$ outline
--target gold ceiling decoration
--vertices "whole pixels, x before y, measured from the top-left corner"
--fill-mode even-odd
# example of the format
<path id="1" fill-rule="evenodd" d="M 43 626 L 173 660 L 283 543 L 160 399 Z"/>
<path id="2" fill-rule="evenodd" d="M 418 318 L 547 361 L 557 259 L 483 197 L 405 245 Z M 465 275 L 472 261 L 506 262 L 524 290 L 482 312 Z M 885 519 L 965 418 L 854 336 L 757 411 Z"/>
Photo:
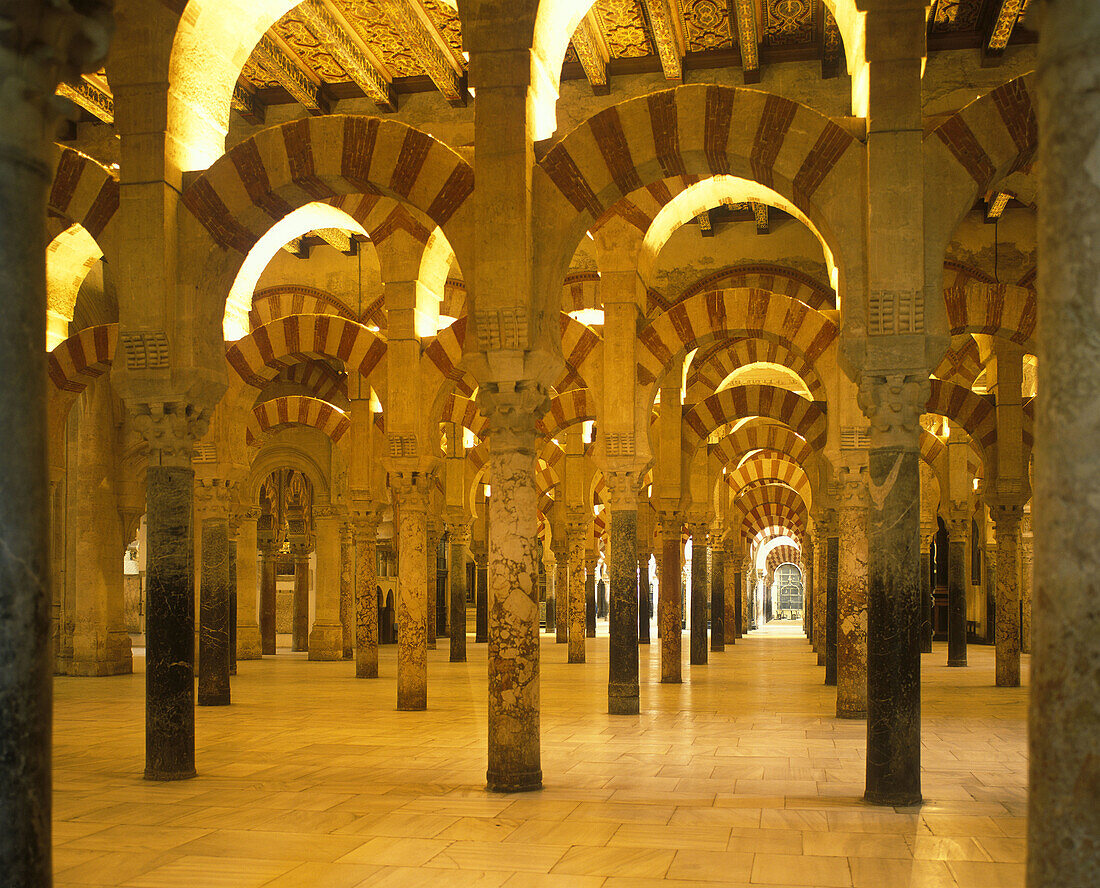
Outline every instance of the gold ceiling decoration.
<path id="1" fill-rule="evenodd" d="M 812 43 L 814 39 L 814 5 L 812 0 L 767 0 L 765 17 L 766 21 L 765 30 L 767 43 L 778 46 Z"/>
<path id="2" fill-rule="evenodd" d="M 635 58 L 656 54 L 646 29 L 644 16 L 637 0 L 598 0 L 594 7 L 605 35 L 612 58 Z"/>
<path id="3" fill-rule="evenodd" d="M 710 50 L 731 48 L 733 41 L 730 28 L 729 9 L 726 0 L 678 0 L 685 27 L 685 39 L 688 52 L 704 52 Z"/>

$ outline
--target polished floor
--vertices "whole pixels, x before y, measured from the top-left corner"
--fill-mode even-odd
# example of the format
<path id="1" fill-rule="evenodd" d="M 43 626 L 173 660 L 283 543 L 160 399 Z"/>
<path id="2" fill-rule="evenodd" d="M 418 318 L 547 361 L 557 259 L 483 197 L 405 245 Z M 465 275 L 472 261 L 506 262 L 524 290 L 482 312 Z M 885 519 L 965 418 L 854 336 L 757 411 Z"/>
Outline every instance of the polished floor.
<path id="1" fill-rule="evenodd" d="M 144 675 L 106 678 L 58 678 L 55 683 L 54 859 L 56 886 L 347 888 L 369 886 L 644 888 L 658 884 L 874 887 L 1022 886 L 1026 804 L 1026 655 L 1023 690 L 994 688 L 992 649 L 971 646 L 968 669 L 947 669 L 941 644 L 923 662 L 923 807 L 900 810 L 875 808 L 861 803 L 865 724 L 834 719 L 835 694 L 796 628 L 773 625 L 710 657 L 709 666 L 685 667 L 683 685 L 660 685 L 658 645 L 642 648 L 642 717 L 606 715 L 607 638 L 589 640 L 587 665 L 567 665 L 565 648 L 542 636 L 542 756 L 545 790 L 506 797 L 485 792 L 486 646 L 471 643 L 468 664 L 449 664 L 445 638 L 429 656 L 429 711 L 396 712 L 395 648 L 383 648 L 381 680 L 355 680 L 353 664 L 308 662 L 299 654 L 242 663 L 233 682 L 233 706 L 197 710 L 198 779 L 161 785 L 143 781 Z"/>

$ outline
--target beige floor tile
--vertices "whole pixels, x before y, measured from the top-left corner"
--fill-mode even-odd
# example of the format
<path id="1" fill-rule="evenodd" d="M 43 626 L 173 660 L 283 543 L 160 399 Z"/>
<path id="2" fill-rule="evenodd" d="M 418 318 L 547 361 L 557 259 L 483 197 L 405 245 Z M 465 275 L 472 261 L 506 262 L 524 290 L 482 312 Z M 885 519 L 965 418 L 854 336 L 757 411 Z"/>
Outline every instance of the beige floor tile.
<path id="1" fill-rule="evenodd" d="M 469 841 L 484 842 L 503 841 L 525 822 L 531 822 L 518 819 L 506 819 L 498 817 L 461 817 L 453 824 L 437 834 L 434 838 L 458 841 Z"/>
<path id="2" fill-rule="evenodd" d="M 273 880 L 264 884 L 264 888 L 331 888 L 355 888 L 374 884 L 373 877 L 381 868 L 371 865 L 334 863 L 313 861 L 303 863 L 287 871 Z"/>
<path id="3" fill-rule="evenodd" d="M 1025 881 L 1025 865 L 1013 863 L 989 863 L 965 861 L 948 861 L 947 865 L 956 879 L 960 886 L 980 886 L 980 888 L 1023 888 Z"/>
<path id="4" fill-rule="evenodd" d="M 72 848 L 124 852 L 166 851 L 191 842 L 207 834 L 208 830 L 179 827 L 163 827 L 116 825 L 68 842 L 67 847 Z"/>
<path id="5" fill-rule="evenodd" d="M 753 854 L 718 851 L 682 850 L 677 852 L 667 872 L 667 878 L 696 882 L 720 882 L 724 884 L 731 882 L 748 882 L 752 873 Z"/>
<path id="6" fill-rule="evenodd" d="M 990 860 L 990 856 L 976 839 L 965 837 L 941 836 L 928 836 L 920 835 L 905 837 L 912 849 L 913 857 L 917 859 L 940 860 L 962 860 L 983 862 Z"/>
<path id="7" fill-rule="evenodd" d="M 200 884 L 204 888 L 259 888 L 295 866 L 286 861 L 259 860 L 240 857 L 221 857 L 185 856 L 147 871 L 142 875 L 121 883 L 126 888 L 194 888 Z"/>
<path id="8" fill-rule="evenodd" d="M 435 867 L 477 870 L 517 871 L 547 873 L 563 856 L 567 849 L 566 845 L 527 844 L 519 845 L 504 843 L 454 842 L 430 859 L 430 866 Z"/>
<path id="9" fill-rule="evenodd" d="M 422 866 L 442 851 L 452 843 L 434 839 L 398 838 L 374 836 L 351 851 L 338 858 L 335 862 L 359 864 L 372 864 L 382 866 Z"/>
<path id="10" fill-rule="evenodd" d="M 348 853 L 363 843 L 363 839 L 359 837 L 274 832 L 259 830 L 220 830 L 209 833 L 182 846 L 178 850 L 185 854 L 197 856 L 238 856 L 260 859 L 293 860 L 299 862 L 312 861 L 332 861 Z"/>
<path id="11" fill-rule="evenodd" d="M 993 862 L 1002 863 L 1025 863 L 1027 850 L 1025 837 L 984 837 L 977 838 L 977 842 Z"/>
<path id="12" fill-rule="evenodd" d="M 555 866 L 551 872 L 559 874 L 586 875 L 614 874 L 623 878 L 659 878 L 664 876 L 674 857 L 674 852 L 622 847 L 611 847 L 597 848 L 580 846 L 571 848 Z"/>
<path id="13" fill-rule="evenodd" d="M 520 826 L 505 839 L 506 844 L 522 843 L 567 846 L 580 845 L 601 846 L 606 845 L 619 828 L 617 824 L 601 821 L 575 821 L 569 820 L 558 822 L 543 820 L 528 820 Z"/>
<path id="14" fill-rule="evenodd" d="M 914 860 L 876 859 L 865 857 L 854 857 L 849 860 L 852 872 L 854 888 L 956 888 L 956 883 L 946 865 L 942 861 Z"/>
<path id="15" fill-rule="evenodd" d="M 603 876 L 584 876 L 552 874 L 517 873 L 504 883 L 505 888 L 601 888 L 606 882 Z"/>
<path id="16" fill-rule="evenodd" d="M 849 888 L 853 882 L 847 858 L 763 854 L 759 853 L 754 856 L 752 871 L 752 882 L 773 885 L 802 885 L 806 888 Z"/>
<path id="17" fill-rule="evenodd" d="M 515 873 L 509 872 L 452 869 L 434 870 L 430 865 L 422 867 L 382 867 L 363 884 L 364 888 L 423 888 L 434 883 L 447 888 L 501 888 Z"/>
<path id="18" fill-rule="evenodd" d="M 897 859 L 912 859 L 913 853 L 907 837 L 894 834 L 880 835 L 865 833 L 851 833 L 807 831 L 802 834 L 802 849 L 804 854 L 816 856 L 855 857 Z"/>
<path id="19" fill-rule="evenodd" d="M 699 850 L 725 851 L 729 843 L 730 828 L 717 826 L 703 827 L 705 826 L 683 827 L 648 824 L 628 823 L 622 825 L 609 840 L 609 846 L 626 846 L 672 850 L 672 851 L 692 849 Z"/>

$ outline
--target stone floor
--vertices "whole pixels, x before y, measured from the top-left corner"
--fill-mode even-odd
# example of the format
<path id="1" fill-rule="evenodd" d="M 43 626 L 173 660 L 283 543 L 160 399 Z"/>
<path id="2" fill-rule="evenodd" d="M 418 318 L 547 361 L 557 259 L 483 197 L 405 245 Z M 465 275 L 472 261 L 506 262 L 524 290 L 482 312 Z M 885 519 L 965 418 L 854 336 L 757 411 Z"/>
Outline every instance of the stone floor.
<path id="1" fill-rule="evenodd" d="M 207 886 L 378 886 L 645 887 L 659 883 L 880 888 L 1023 885 L 1026 777 L 1026 689 L 995 689 L 992 649 L 971 646 L 969 669 L 946 669 L 943 645 L 924 657 L 924 807 L 897 811 L 862 804 L 864 724 L 833 719 L 835 695 L 797 629 L 774 625 L 711 657 L 710 666 L 685 668 L 683 685 L 660 685 L 658 645 L 642 648 L 642 717 L 606 715 L 607 638 L 590 639 L 588 665 L 567 665 L 565 648 L 542 636 L 542 793 L 505 797 L 485 793 L 486 651 L 471 641 L 469 664 L 448 664 L 445 639 L 429 656 L 429 711 L 396 712 L 395 648 L 382 649 L 380 680 L 356 680 L 352 663 L 307 662 L 301 654 L 240 663 L 232 707 L 197 710 L 198 779 L 166 785 L 143 782 L 143 676 L 55 680 L 55 884 L 203 888 Z"/>

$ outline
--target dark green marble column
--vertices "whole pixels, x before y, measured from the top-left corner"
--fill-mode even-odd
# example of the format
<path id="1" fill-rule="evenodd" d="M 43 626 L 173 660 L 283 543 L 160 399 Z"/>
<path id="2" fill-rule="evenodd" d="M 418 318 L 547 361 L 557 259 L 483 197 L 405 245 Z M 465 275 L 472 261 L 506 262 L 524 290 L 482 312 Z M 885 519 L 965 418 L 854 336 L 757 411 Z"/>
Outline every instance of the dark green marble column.
<path id="1" fill-rule="evenodd" d="M 609 472 L 611 522 L 610 535 L 610 584 L 608 713 L 616 715 L 633 715 L 639 713 L 638 610 L 637 547 L 637 517 L 634 472 Z"/>
<path id="2" fill-rule="evenodd" d="M 952 667 L 967 667 L 966 600 L 966 546 L 970 523 L 965 517 L 948 521 L 949 542 L 948 547 L 948 649 L 947 666 Z"/>
<path id="3" fill-rule="evenodd" d="M 691 614 L 689 660 L 691 665 L 704 665 L 708 663 L 707 642 L 707 606 L 708 584 L 707 549 L 707 528 L 705 524 L 693 524 L 691 528 L 692 542 L 690 614 Z"/>
<path id="4" fill-rule="evenodd" d="M 825 653 L 825 685 L 835 686 L 837 682 L 837 639 L 838 595 L 839 539 L 832 530 L 826 541 L 826 586 Z"/>
<path id="5" fill-rule="evenodd" d="M 229 594 L 230 570 L 228 524 L 224 517 L 204 518 L 202 524 L 199 617 L 199 652 L 198 705 L 207 706 L 229 705 L 230 701 L 229 658 L 229 629 L 230 617 Z"/>
<path id="6" fill-rule="evenodd" d="M 711 650 L 717 652 L 724 651 L 725 641 L 725 566 L 724 551 L 721 545 L 710 548 L 711 571 Z"/>

